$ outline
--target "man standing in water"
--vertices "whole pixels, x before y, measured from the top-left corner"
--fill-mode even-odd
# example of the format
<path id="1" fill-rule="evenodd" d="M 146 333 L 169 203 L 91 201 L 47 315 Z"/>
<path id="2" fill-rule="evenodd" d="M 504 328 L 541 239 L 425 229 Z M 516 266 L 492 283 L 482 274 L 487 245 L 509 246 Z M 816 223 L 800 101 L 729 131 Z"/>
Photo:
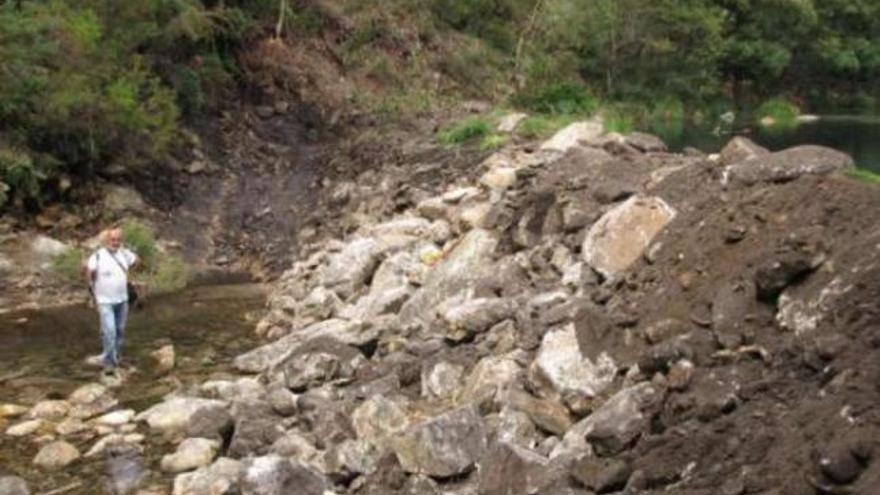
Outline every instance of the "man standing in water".
<path id="1" fill-rule="evenodd" d="M 134 253 L 122 246 L 123 237 L 121 229 L 114 227 L 101 232 L 102 246 L 89 257 L 83 267 L 83 271 L 92 290 L 99 316 L 103 347 L 102 362 L 105 377 L 114 377 L 119 366 L 129 306 L 128 283 L 128 272 L 139 260 Z"/>

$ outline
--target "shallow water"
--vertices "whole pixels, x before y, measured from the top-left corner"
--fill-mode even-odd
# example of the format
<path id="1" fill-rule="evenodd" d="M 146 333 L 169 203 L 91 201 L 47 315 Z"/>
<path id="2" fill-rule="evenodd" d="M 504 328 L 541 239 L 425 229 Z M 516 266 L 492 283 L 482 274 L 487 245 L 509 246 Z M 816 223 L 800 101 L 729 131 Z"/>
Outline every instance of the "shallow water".
<path id="1" fill-rule="evenodd" d="M 675 126 L 656 126 L 652 131 L 664 139 L 672 151 L 681 151 L 684 147 L 691 146 L 708 153 L 718 152 L 734 135 L 743 135 L 773 151 L 804 144 L 817 144 L 834 148 L 849 154 L 859 167 L 880 173 L 880 116 L 863 116 L 825 115 L 814 121 L 801 123 L 796 127 L 788 129 L 754 127 L 750 128 L 736 127 L 729 129 L 693 125 Z"/>
<path id="2" fill-rule="evenodd" d="M 265 300 L 264 288 L 255 284 L 196 288 L 181 293 L 147 301 L 143 307 L 130 313 L 122 362 L 135 370 L 115 392 L 120 401 L 120 408 L 132 408 L 139 411 L 160 400 L 167 393 L 199 383 L 210 376 L 220 376 L 231 371 L 231 358 L 255 345 L 253 329 Z M 97 381 L 99 370 L 86 366 L 83 359 L 101 352 L 96 311 L 85 306 L 0 315 L 0 401 L 29 405 L 40 400 L 64 398 L 78 386 Z M 36 469 L 31 462 L 39 449 L 33 436 L 15 440 L 1 433 L 9 426 L 0 419 L 0 475 L 15 474 L 26 479 L 35 494 L 82 481 L 83 485 L 65 493 L 125 493 L 124 487 L 156 470 L 155 459 L 128 455 L 78 461 L 61 472 L 48 475 Z M 151 352 L 168 343 L 175 345 L 176 368 L 169 376 L 157 376 L 153 371 Z M 84 453 L 94 443 L 93 439 L 69 440 Z"/>

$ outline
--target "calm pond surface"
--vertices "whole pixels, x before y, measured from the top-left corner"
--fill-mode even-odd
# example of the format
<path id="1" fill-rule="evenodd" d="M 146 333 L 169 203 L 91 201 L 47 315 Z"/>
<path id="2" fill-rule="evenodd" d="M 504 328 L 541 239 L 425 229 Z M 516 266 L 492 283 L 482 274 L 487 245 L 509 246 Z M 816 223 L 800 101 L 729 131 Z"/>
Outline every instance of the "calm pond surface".
<path id="1" fill-rule="evenodd" d="M 136 369 L 114 393 L 120 401 L 119 409 L 132 408 L 139 411 L 160 400 L 166 393 L 187 388 L 208 378 L 231 374 L 231 358 L 257 345 L 253 332 L 265 300 L 265 288 L 258 285 L 201 287 L 151 300 L 130 315 L 123 360 Z M 101 352 L 96 311 L 90 308 L 81 306 L 0 315 L 0 403 L 8 402 L 29 405 L 41 400 L 65 398 L 79 386 L 99 380 L 99 370 L 85 366 L 84 359 Z M 20 421 L 0 419 L 0 475 L 15 474 L 27 480 L 35 494 L 78 483 L 83 485 L 65 493 L 125 493 L 113 487 L 139 476 L 155 477 L 157 458 L 147 457 L 81 459 L 63 471 L 48 474 L 33 467 L 32 460 L 40 448 L 33 435 L 18 440 L 1 434 L 9 425 Z M 157 376 L 153 371 L 153 360 L 149 354 L 165 344 L 174 344 L 177 366 L 169 376 Z M 72 437 L 67 439 L 83 453 L 89 449 L 96 439 Z"/>
<path id="2" fill-rule="evenodd" d="M 649 131 L 661 136 L 673 151 L 680 151 L 688 145 L 708 153 L 718 152 L 735 134 L 745 136 L 773 151 L 804 144 L 815 144 L 827 146 L 850 154 L 859 167 L 880 173 L 880 116 L 862 116 L 828 115 L 811 122 L 803 122 L 793 129 L 776 129 L 759 127 L 743 128 L 735 126 L 729 130 L 691 125 L 679 126 L 656 126 Z"/>

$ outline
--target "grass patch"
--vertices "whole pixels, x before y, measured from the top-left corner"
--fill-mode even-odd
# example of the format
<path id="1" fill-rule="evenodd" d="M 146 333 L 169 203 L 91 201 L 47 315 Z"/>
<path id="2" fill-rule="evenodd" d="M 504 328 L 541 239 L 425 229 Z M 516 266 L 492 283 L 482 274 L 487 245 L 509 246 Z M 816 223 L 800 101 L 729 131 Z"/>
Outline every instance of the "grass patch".
<path id="1" fill-rule="evenodd" d="M 800 113 L 800 109 L 794 104 L 782 98 L 773 98 L 766 101 L 757 108 L 755 115 L 757 122 L 766 127 L 774 127 L 789 128 L 797 126 Z"/>
<path id="2" fill-rule="evenodd" d="M 480 142 L 479 147 L 484 150 L 493 150 L 498 148 L 504 145 L 510 140 L 510 136 L 506 134 L 499 134 L 494 133 L 486 135 L 482 138 Z"/>
<path id="3" fill-rule="evenodd" d="M 874 172 L 870 170 L 863 168 L 857 168 L 848 172 L 847 171 L 847 175 L 859 181 L 873 184 L 880 185 L 880 173 Z"/>
<path id="4" fill-rule="evenodd" d="M 438 135 L 438 141 L 447 146 L 451 146 L 461 144 L 472 140 L 490 135 L 492 131 L 492 125 L 487 121 L 478 117 L 474 117 L 463 121 L 445 130 L 441 131 Z"/>
<path id="5" fill-rule="evenodd" d="M 607 132 L 616 132 L 622 134 L 626 134 L 631 133 L 635 129 L 636 117 L 624 107 L 620 106 L 611 106 L 602 110 L 604 127 Z"/>
<path id="6" fill-rule="evenodd" d="M 515 131 L 519 136 L 530 138 L 542 138 L 547 137 L 569 124 L 578 119 L 574 116 L 568 115 L 533 115 L 523 120 L 517 127 Z"/>

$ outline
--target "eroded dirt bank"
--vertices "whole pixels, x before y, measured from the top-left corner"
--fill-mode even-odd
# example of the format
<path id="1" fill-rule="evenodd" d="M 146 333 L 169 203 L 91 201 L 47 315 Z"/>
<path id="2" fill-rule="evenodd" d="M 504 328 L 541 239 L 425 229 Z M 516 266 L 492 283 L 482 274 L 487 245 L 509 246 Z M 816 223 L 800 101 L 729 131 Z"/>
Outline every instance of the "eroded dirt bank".
<path id="1" fill-rule="evenodd" d="M 871 493 L 880 483 L 876 453 L 880 424 L 876 407 L 880 374 L 880 231 L 875 221 L 880 209 L 878 188 L 845 177 L 850 158 L 826 148 L 804 147 L 773 153 L 736 139 L 717 157 L 668 154 L 662 142 L 648 135 L 610 136 L 590 122 L 567 128 L 546 143 L 506 148 L 487 158 L 470 155 L 439 162 L 430 148 L 402 153 L 409 160 L 375 164 L 354 177 L 327 174 L 315 204 L 321 215 L 300 231 L 292 266 L 279 279 L 255 335 L 271 340 L 232 362 L 241 375 L 185 390 L 129 420 L 140 433 L 171 440 L 153 447 L 170 456 L 150 468 L 180 475 L 143 493 L 305 493 L 513 494 L 674 493 L 699 495 Z M 126 450 L 125 438 L 115 438 L 114 448 Z M 39 414 L 40 405 L 19 414 Z"/>

